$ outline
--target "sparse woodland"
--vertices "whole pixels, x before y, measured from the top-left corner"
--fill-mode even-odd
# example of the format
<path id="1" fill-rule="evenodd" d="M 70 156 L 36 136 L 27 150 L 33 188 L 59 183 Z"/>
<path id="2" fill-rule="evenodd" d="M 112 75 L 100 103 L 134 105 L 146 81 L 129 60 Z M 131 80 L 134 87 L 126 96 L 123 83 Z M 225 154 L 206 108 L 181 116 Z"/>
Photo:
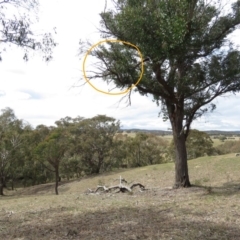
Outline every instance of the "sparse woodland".
<path id="1" fill-rule="evenodd" d="M 100 14 L 100 26 L 98 30 L 102 39 L 116 39 L 136 45 L 140 50 L 143 57 L 142 64 L 136 49 L 127 44 L 116 44 L 112 42 L 96 47 L 90 54 L 97 59 L 97 71 L 88 71 L 88 80 L 101 79 L 121 90 L 134 86 L 144 68 L 144 73 L 139 83 L 126 94 L 131 105 L 131 92 L 135 91 L 144 96 L 150 96 L 158 106 L 163 120 L 171 124 L 172 136 L 168 137 L 142 132 L 123 132 L 120 128 L 120 121 L 110 116 L 100 115 L 90 118 L 78 116 L 74 118 L 67 116 L 56 121 L 54 126 L 40 125 L 33 127 L 23 119 L 19 119 L 11 108 L 2 109 L 0 115 L 0 239 L 8 240 L 17 239 L 102 239 L 106 240 L 119 239 L 129 240 L 146 239 L 207 239 L 230 240 L 240 239 L 240 180 L 239 176 L 240 162 L 240 136 L 223 134 L 210 136 L 206 133 L 191 128 L 192 123 L 206 113 L 214 111 L 217 107 L 213 101 L 221 95 L 240 93 L 240 55 L 239 46 L 232 42 L 230 37 L 240 25 L 240 0 L 231 1 L 231 8 L 225 9 L 227 1 L 185 0 L 112 0 L 113 8 L 108 10 L 106 0 L 104 9 Z M 32 23 L 37 22 L 40 0 L 0 0 L 0 61 L 4 61 L 8 47 L 17 46 L 23 50 L 23 60 L 28 61 L 32 51 L 36 51 L 42 55 L 44 61 L 50 61 L 53 57 L 54 49 L 57 45 L 54 39 L 55 32 L 35 32 Z M 80 39 L 79 53 L 85 54 L 92 43 Z M 79 27 L 68 25 L 77 31 L 83 31 L 79 22 Z M 122 176 L 129 181 L 124 183 Z"/>
<path id="2" fill-rule="evenodd" d="M 101 115 L 88 119 L 80 117 L 74 118 L 66 117 L 56 122 L 56 126 L 49 127 L 42 125 L 33 128 L 22 120 L 17 119 L 12 109 L 8 108 L 2 110 L 0 117 L 1 136 L 0 157 L 1 194 L 3 194 L 3 187 L 10 186 L 14 188 L 16 184 L 24 187 L 54 181 L 56 182 L 55 191 L 58 195 L 58 182 L 62 179 L 71 180 L 69 179 L 78 178 L 91 174 L 96 174 L 120 168 L 137 167 L 161 163 L 165 161 L 164 155 L 166 152 L 167 142 L 160 138 L 154 135 L 140 133 L 133 137 L 129 137 L 119 132 L 121 123 L 113 118 Z"/>
<path id="3" fill-rule="evenodd" d="M 103 39 L 116 39 L 136 45 L 140 50 L 144 59 L 142 64 L 135 48 L 129 45 L 109 43 L 94 49 L 90 54 L 98 59 L 97 72 L 88 72 L 89 80 L 99 79 L 114 84 L 117 89 L 127 89 L 135 84 L 143 67 L 144 73 L 141 80 L 127 95 L 130 104 L 132 90 L 144 95 L 151 96 L 155 103 L 160 106 L 160 115 L 171 123 L 172 137 L 168 137 L 142 132 L 123 132 L 120 128 L 120 121 L 105 115 L 100 115 L 90 118 L 79 117 L 73 118 L 67 116 L 55 122 L 54 126 L 40 125 L 33 127 L 23 119 L 19 119 L 11 108 L 2 109 L 0 115 L 0 239 L 8 240 L 17 239 L 107 239 L 126 239 L 130 240 L 143 239 L 215 239 L 222 240 L 240 239 L 239 196 L 240 143 L 239 136 L 219 134 L 210 135 L 190 128 L 192 122 L 206 113 L 214 111 L 217 106 L 211 102 L 219 96 L 240 91 L 240 51 L 229 37 L 240 26 L 240 0 L 235 0 L 225 11 L 224 1 L 198 0 L 112 0 L 114 8 L 108 9 L 106 4 L 100 15 L 100 25 L 98 29 Z M 23 59 L 28 62 L 32 51 L 41 53 L 44 61 L 50 61 L 53 57 L 53 51 L 57 44 L 54 39 L 55 32 L 35 32 L 32 23 L 37 22 L 40 0 L 0 0 L 0 61 L 4 61 L 9 47 L 17 46 L 23 50 Z M 79 52 L 85 54 L 92 44 L 81 40 Z M 123 183 L 121 176 L 130 181 Z M 81 26 L 75 31 L 82 31 Z"/>
<path id="4" fill-rule="evenodd" d="M 11 168 L 18 162 L 16 158 L 26 161 L 30 161 L 28 171 L 32 172 L 32 164 L 42 166 L 36 168 L 36 173 L 42 168 L 43 175 L 40 180 L 49 179 L 49 173 L 54 176 L 56 183 L 56 195 L 58 182 L 60 178 L 61 166 L 65 166 L 62 170 L 69 179 L 72 172 L 69 168 L 74 168 L 74 175 L 98 173 L 120 165 L 125 166 L 142 166 L 148 164 L 159 163 L 168 157 L 175 162 L 175 188 L 191 186 L 188 170 L 188 159 L 205 154 L 213 154 L 210 140 L 205 136 L 202 143 L 207 150 L 193 148 L 191 143 L 198 144 L 190 135 L 192 122 L 205 114 L 216 109 L 215 99 L 230 93 L 237 94 L 240 90 L 240 52 L 237 45 L 228 37 L 240 26 L 240 0 L 234 1 L 226 12 L 222 1 L 213 2 L 200 0 L 185 1 L 165 0 L 142 1 L 130 0 L 112 1 L 113 5 L 112 9 L 107 9 L 107 1 L 105 8 L 100 14 L 100 26 L 98 30 L 102 38 L 107 39 L 112 38 L 135 45 L 140 49 L 143 58 L 141 63 L 136 48 L 132 48 L 129 44 L 116 44 L 112 42 L 107 42 L 107 47 L 103 45 L 96 48 L 90 54 L 96 58 L 100 67 L 93 71 L 87 71 L 88 80 L 101 79 L 107 83 L 113 83 L 117 89 L 127 89 L 135 84 L 136 79 L 144 72 L 139 83 L 135 87 L 134 91 L 146 96 L 150 95 L 159 108 L 164 121 L 169 121 L 172 128 L 173 143 L 170 152 L 162 151 L 164 144 L 158 144 L 156 139 L 138 134 L 135 139 L 119 140 L 123 146 L 119 151 L 120 145 L 114 138 L 119 129 L 119 124 L 116 120 L 106 116 L 97 116 L 92 119 L 72 119 L 66 118 L 57 122 L 57 127 L 38 126 L 34 130 L 20 122 L 13 134 L 4 129 L 2 158 L 0 194 L 2 194 L 6 176 L 12 175 L 12 185 L 16 174 Z M 35 34 L 31 27 L 34 20 L 30 13 L 34 13 L 37 21 L 39 1 L 35 0 L 8 0 L 0 2 L 0 19 L 1 24 L 0 39 L 3 49 L 0 53 L 1 60 L 6 47 L 17 46 L 23 49 L 23 60 L 29 61 L 29 50 L 41 52 L 45 61 L 51 61 L 53 50 L 57 45 L 51 32 Z M 79 52 L 80 56 L 88 50 L 92 43 L 80 40 Z M 22 145 L 25 140 L 29 142 L 28 150 L 29 154 L 26 158 Z M 23 128 L 28 128 L 28 132 L 22 141 L 18 137 Z M 11 7 L 15 8 L 19 14 L 10 15 L 6 14 Z M 39 182 L 38 174 L 33 174 L 31 182 Z M 131 104 L 131 89 L 128 93 L 129 104 Z M 105 123 L 109 125 L 101 132 Z M 36 134 L 32 142 L 32 131 Z M 32 152 L 32 144 L 36 150 Z M 36 159 L 35 164 L 30 159 Z M 22 152 L 16 155 L 17 150 Z M 124 145 L 127 140 L 126 148 Z M 124 162 L 120 163 L 121 158 Z M 221 141 L 225 140 L 224 136 Z"/>
<path id="5" fill-rule="evenodd" d="M 58 195 L 58 184 L 61 180 L 68 180 L 80 178 L 88 175 L 106 172 L 121 168 L 131 168 L 164 163 L 174 161 L 174 153 L 173 142 L 153 134 L 137 133 L 132 136 L 125 133 L 120 133 L 120 122 L 108 116 L 101 115 L 88 119 L 80 117 L 73 118 L 67 117 L 61 119 L 55 122 L 56 126 L 49 127 L 42 125 L 33 128 L 27 123 L 17 118 L 12 109 L 6 108 L 1 111 L 0 120 L 1 137 L 0 150 L 0 163 L 1 195 L 5 186 L 12 189 L 16 187 L 25 187 L 55 181 L 55 191 Z M 226 153 L 226 147 L 217 148 L 213 148 L 213 143 L 210 137 L 206 133 L 194 130 L 190 134 L 187 143 L 187 147 L 189 154 L 189 159 L 199 157 L 206 155 L 217 155 L 222 153 Z M 232 153 L 239 149 L 239 141 L 227 141 L 224 143 L 227 147 L 229 153 L 230 149 L 228 145 L 232 144 Z"/>

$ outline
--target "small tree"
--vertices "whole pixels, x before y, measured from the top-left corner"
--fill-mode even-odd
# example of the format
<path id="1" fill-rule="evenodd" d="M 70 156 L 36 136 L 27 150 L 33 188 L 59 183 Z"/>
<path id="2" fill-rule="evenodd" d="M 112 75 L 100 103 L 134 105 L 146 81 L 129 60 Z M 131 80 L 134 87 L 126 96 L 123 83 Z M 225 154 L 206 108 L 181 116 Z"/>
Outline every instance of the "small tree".
<path id="1" fill-rule="evenodd" d="M 86 172 L 93 173 L 98 173 L 102 170 L 106 169 L 111 163 L 111 155 L 113 154 L 112 150 L 114 146 L 114 137 L 120 128 L 120 122 L 111 117 L 103 115 L 99 115 L 89 119 L 85 119 L 80 122 L 77 126 L 76 136 L 77 142 L 74 148 L 74 152 L 80 155 L 82 163 L 84 167 Z"/>
<path id="2" fill-rule="evenodd" d="M 215 151 L 213 147 L 213 142 L 208 134 L 204 132 L 193 129 L 194 130 L 190 130 L 189 135 L 186 142 L 186 146 L 188 155 L 188 159 L 191 159 L 203 156 L 206 154 L 209 155 L 213 154 Z M 174 142 L 172 140 L 168 149 L 168 154 L 171 159 L 175 159 L 176 157 L 174 146 Z"/>
<path id="3" fill-rule="evenodd" d="M 218 138 L 223 142 L 228 138 L 224 135 L 222 135 Z"/>
<path id="4" fill-rule="evenodd" d="M 12 177 L 16 169 L 12 168 L 17 166 L 15 164 L 18 155 L 18 151 L 21 144 L 21 136 L 20 136 L 22 128 L 22 121 L 18 120 L 15 115 L 12 109 L 8 108 L 2 110 L 2 114 L 0 116 L 0 195 L 3 195 L 3 189 L 6 185 L 6 177 L 11 173 Z"/>
<path id="5" fill-rule="evenodd" d="M 58 194 L 59 170 L 60 164 L 68 148 L 68 139 L 64 130 L 60 128 L 56 128 L 51 131 L 48 137 L 37 146 L 36 151 L 38 158 L 43 165 L 50 171 L 54 172 L 55 174 L 55 192 L 57 196 Z"/>
<path id="6" fill-rule="evenodd" d="M 149 165 L 154 164 L 158 164 L 163 162 L 163 155 L 164 149 L 163 151 L 164 146 L 164 144 L 166 148 L 166 143 L 159 138 L 157 136 L 144 133 L 138 132 L 135 137 L 127 137 L 127 138 L 123 143 L 123 147 L 126 151 L 126 155 L 127 165 L 133 167 L 137 167 Z"/>
<path id="7" fill-rule="evenodd" d="M 225 13 L 220 0 L 214 6 L 211 1 L 197 0 L 118 0 L 112 1 L 116 9 L 107 10 L 101 13 L 101 33 L 103 38 L 113 38 L 134 44 L 139 48 L 144 58 L 144 74 L 140 82 L 134 89 L 142 95 L 152 95 L 157 104 L 160 104 L 164 120 L 169 120 L 171 124 L 176 155 L 175 164 L 175 187 L 191 187 L 188 171 L 186 142 L 192 122 L 208 111 L 212 111 L 216 108 L 215 104 L 211 103 L 214 99 L 227 93 L 235 93 L 240 91 L 240 53 L 227 37 L 240 25 L 240 1 L 233 2 L 230 13 Z M 136 50 L 128 45 L 109 42 L 93 49 L 91 53 L 98 62 L 95 69 L 87 74 L 90 80 L 101 78 L 108 83 L 112 83 L 118 88 L 125 89 L 135 84 L 143 67 Z"/>
<path id="8" fill-rule="evenodd" d="M 38 184 L 46 183 L 46 181 L 51 179 L 53 174 L 50 170 L 49 172 L 38 159 L 38 157 L 35 152 L 36 147 L 40 144 L 39 143 L 43 142 L 49 134 L 51 130 L 52 129 L 48 127 L 43 125 L 39 125 L 34 129 L 30 127 L 24 129 L 23 138 L 22 152 L 21 160 L 22 164 L 19 166 L 21 174 L 19 177 L 19 180 L 22 180 L 24 187 L 26 186 Z"/>
<path id="9" fill-rule="evenodd" d="M 188 159 L 196 158 L 202 156 L 206 155 L 204 154 L 210 155 L 214 153 L 213 144 L 213 142 L 210 137 L 207 133 L 203 132 L 193 129 L 194 130 L 190 130 L 189 136 L 186 142 L 188 155 Z"/>

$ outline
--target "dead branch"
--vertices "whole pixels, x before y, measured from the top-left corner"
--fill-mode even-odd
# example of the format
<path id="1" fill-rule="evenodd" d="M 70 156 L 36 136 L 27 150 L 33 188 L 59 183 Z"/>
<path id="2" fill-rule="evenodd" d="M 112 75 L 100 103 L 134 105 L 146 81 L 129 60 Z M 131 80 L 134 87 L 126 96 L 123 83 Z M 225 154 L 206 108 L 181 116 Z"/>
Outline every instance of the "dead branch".
<path id="1" fill-rule="evenodd" d="M 136 187 L 137 186 L 138 186 L 142 189 L 140 190 L 145 190 L 145 188 L 142 184 L 138 183 L 133 183 L 135 184 L 132 184 L 130 188 L 132 189 Z"/>
<path id="2" fill-rule="evenodd" d="M 130 186 L 123 184 L 121 183 L 123 182 L 127 183 L 127 181 L 120 176 L 120 181 L 119 185 L 115 185 L 110 187 L 102 186 L 98 185 L 96 189 L 97 190 L 94 190 L 88 189 L 88 193 L 90 193 L 95 194 L 99 192 L 97 191 L 101 191 L 105 193 L 115 191 L 113 190 L 118 190 L 117 193 L 120 192 L 132 192 L 135 187 L 140 187 L 140 191 L 146 190 L 144 185 L 143 185 L 140 183 L 134 183 Z"/>

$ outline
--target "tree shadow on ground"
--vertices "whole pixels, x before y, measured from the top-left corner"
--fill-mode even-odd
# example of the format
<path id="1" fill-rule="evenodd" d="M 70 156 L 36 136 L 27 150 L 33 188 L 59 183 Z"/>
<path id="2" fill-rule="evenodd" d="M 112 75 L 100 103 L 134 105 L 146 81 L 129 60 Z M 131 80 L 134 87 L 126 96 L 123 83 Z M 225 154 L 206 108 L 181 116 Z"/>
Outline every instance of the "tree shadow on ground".
<path id="1" fill-rule="evenodd" d="M 216 223 L 217 219 L 211 221 L 204 218 L 205 213 L 188 209 L 181 209 L 165 208 L 162 206 L 147 208 L 135 206 L 137 207 L 124 207 L 107 209 L 100 211 L 96 211 L 79 214 L 69 214 L 69 212 L 61 212 L 60 209 L 52 209 L 53 213 L 46 211 L 38 215 L 25 216 L 25 220 L 21 218 L 15 218 L 9 219 L 9 227 L 0 231 L 0 238 L 5 240 L 17 238 L 26 240 L 35 239 L 91 239 L 98 240 L 102 239 L 106 240 L 111 239 L 125 240 L 144 239 L 173 239 L 177 240 L 196 239 L 202 240 L 209 239 L 214 239 L 219 240 L 226 239 L 231 240 L 236 239 L 240 239 L 240 229 L 236 224 Z"/>
<path id="2" fill-rule="evenodd" d="M 18 195 L 16 196 L 29 195 L 35 195 L 44 194 L 48 193 L 53 194 L 55 193 L 55 182 L 51 182 L 53 183 L 49 183 L 36 185 L 29 187 L 24 188 L 17 191 L 15 191 L 11 194 L 9 195 L 13 196 Z M 67 184 L 69 184 L 73 182 L 74 181 L 69 181 L 65 180 L 67 181 L 62 181 L 58 183 L 59 187 L 59 191 L 60 193 L 63 188 L 65 192 L 66 190 L 67 192 Z"/>
<path id="3" fill-rule="evenodd" d="M 194 185 L 192 186 L 199 188 L 204 189 L 207 191 L 203 194 L 211 194 L 219 196 L 228 196 L 239 195 L 240 193 L 240 181 L 233 181 L 225 183 L 221 186 L 217 187 L 218 186 L 204 185 Z"/>

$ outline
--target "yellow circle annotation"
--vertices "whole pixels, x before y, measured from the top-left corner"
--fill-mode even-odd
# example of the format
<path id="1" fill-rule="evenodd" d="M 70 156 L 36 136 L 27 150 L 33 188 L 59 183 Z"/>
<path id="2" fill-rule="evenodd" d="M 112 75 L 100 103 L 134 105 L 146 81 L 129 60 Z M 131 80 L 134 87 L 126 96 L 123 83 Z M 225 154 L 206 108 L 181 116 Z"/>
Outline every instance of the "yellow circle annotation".
<path id="1" fill-rule="evenodd" d="M 144 70 L 144 66 L 143 59 L 141 52 L 137 46 L 129 42 L 124 41 L 120 40 L 112 39 L 106 39 L 101 41 L 100 41 L 92 46 L 87 52 L 85 55 L 83 62 L 83 74 L 84 78 L 88 84 L 92 87 L 97 91 L 108 95 L 119 95 L 124 94 L 128 92 L 133 88 L 141 81 L 143 74 Z M 106 42 L 110 42 L 125 43 L 123 44 L 129 45 L 135 48 L 137 51 L 140 57 L 141 61 L 141 72 L 139 77 L 135 84 L 131 84 L 133 85 L 124 91 L 113 93 L 104 91 L 97 88 L 93 85 L 87 77 L 86 74 L 85 66 L 86 60 L 90 52 L 97 46 Z"/>

